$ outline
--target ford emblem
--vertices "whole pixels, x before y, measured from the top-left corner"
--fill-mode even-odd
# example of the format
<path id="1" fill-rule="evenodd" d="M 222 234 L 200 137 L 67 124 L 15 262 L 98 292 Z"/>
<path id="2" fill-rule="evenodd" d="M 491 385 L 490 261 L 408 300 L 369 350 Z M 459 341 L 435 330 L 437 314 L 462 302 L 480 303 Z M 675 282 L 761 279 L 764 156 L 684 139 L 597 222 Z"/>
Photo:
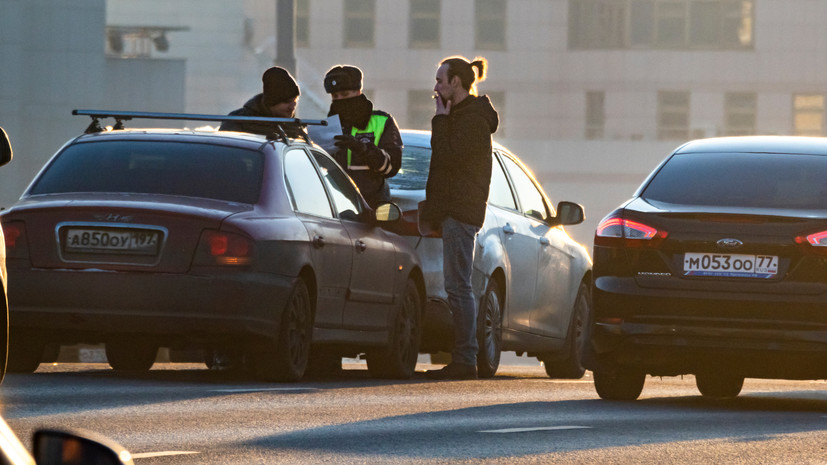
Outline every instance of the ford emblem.
<path id="1" fill-rule="evenodd" d="M 740 247 L 744 245 L 742 241 L 737 239 L 731 238 L 725 238 L 717 241 L 717 245 L 722 248 L 732 249 Z"/>

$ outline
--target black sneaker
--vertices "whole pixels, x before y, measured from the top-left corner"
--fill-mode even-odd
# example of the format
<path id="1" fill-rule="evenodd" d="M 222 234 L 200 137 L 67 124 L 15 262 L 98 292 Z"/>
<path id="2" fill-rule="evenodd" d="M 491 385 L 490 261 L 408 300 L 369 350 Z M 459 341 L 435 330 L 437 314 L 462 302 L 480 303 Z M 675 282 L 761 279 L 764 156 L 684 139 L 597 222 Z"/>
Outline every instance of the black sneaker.
<path id="1" fill-rule="evenodd" d="M 469 365 L 457 363 L 450 363 L 440 370 L 430 370 L 426 371 L 426 375 L 429 379 L 440 380 L 464 380 L 477 379 L 477 370 L 475 365 Z"/>

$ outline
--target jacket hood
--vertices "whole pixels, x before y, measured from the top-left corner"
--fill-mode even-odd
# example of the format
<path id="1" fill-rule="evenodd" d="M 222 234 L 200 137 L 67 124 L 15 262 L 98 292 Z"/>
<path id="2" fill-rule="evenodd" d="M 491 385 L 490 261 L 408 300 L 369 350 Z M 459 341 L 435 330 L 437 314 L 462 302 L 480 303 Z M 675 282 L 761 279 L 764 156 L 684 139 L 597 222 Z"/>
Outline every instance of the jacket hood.
<path id="1" fill-rule="evenodd" d="M 496 132 L 499 124 L 499 117 L 497 113 L 486 94 L 481 96 L 469 96 L 452 109 L 452 112 L 472 112 L 481 115 L 486 121 L 492 134 Z"/>

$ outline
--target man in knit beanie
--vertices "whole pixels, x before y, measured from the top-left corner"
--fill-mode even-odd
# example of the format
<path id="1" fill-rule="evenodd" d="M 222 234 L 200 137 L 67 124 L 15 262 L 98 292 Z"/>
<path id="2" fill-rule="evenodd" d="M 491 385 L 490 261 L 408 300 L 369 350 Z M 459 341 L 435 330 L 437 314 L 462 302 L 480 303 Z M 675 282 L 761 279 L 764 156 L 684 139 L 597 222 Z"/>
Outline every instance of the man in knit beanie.
<path id="1" fill-rule="evenodd" d="M 250 99 L 240 108 L 229 113 L 232 116 L 243 116 L 289 118 L 294 117 L 298 100 L 300 95 L 300 90 L 293 76 L 286 69 L 279 67 L 271 67 L 264 72 L 262 77 L 263 91 Z M 227 121 L 220 126 L 221 131 L 235 131 L 248 132 L 266 135 L 273 135 L 276 127 L 272 124 L 255 122 Z M 282 124 L 281 126 L 289 136 L 294 137 L 300 135 L 300 128 L 294 125 Z"/>

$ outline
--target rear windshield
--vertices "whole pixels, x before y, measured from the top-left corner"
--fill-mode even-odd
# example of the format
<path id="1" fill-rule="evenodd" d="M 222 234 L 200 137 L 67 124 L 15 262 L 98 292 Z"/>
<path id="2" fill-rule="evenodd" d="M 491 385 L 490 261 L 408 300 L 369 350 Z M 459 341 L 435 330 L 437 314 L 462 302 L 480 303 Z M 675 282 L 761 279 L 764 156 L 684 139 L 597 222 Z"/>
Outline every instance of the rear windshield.
<path id="1" fill-rule="evenodd" d="M 232 147 L 193 143 L 146 141 L 110 141 L 76 144 L 68 147 L 53 161 L 35 183 L 30 194 L 97 192 L 160 194 L 207 198 L 244 203 L 255 203 L 259 196 L 263 160 L 260 152 Z"/>
<path id="2" fill-rule="evenodd" d="M 708 154 L 685 154 L 673 156 L 655 176 L 640 196 L 647 200 L 678 204 L 744 207 L 818 210 L 827 209 L 827 156 L 809 155 L 738 153 L 712 153 Z"/>
<path id="3" fill-rule="evenodd" d="M 401 167 L 396 176 L 387 179 L 391 189 L 410 190 L 424 190 L 427 182 L 431 155 L 431 149 L 427 148 L 412 146 L 404 146 L 402 154 L 402 160 Z"/>

